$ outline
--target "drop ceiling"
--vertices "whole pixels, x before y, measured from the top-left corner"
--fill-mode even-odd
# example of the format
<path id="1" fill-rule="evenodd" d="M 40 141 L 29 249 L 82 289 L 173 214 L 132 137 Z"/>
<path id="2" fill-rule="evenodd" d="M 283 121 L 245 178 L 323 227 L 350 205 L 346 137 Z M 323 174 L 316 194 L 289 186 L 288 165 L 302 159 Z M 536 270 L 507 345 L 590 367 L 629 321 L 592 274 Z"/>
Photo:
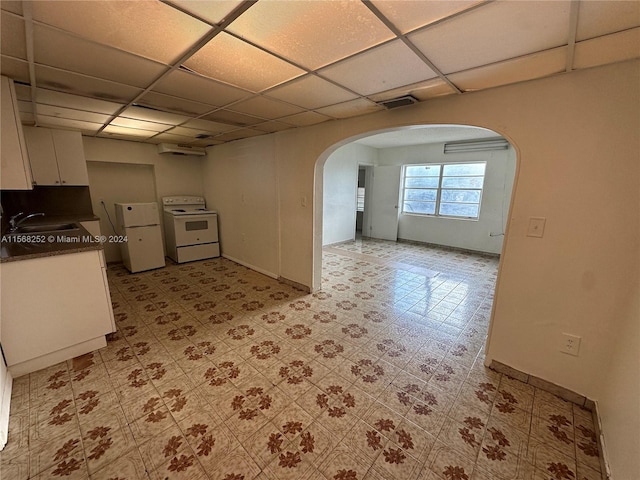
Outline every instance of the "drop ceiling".
<path id="1" fill-rule="evenodd" d="M 440 96 L 455 95 L 640 57 L 640 1 L 572 1 L 376 0 L 371 1 L 303 0 L 44 1 L 1 1 L 0 73 L 15 80 L 22 120 L 26 124 L 78 130 L 86 135 L 146 142 L 206 146 L 384 110 L 377 102 L 411 94 L 421 103 Z"/>

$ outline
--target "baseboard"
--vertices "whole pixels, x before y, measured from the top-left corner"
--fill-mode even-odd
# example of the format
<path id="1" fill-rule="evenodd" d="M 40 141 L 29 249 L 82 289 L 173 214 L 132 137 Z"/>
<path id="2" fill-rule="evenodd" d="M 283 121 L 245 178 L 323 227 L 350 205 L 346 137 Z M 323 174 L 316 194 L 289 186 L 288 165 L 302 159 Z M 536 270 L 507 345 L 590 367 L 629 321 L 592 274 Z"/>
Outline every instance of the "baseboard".
<path id="1" fill-rule="evenodd" d="M 448 251 L 473 254 L 485 256 L 493 258 L 500 258 L 500 254 L 496 253 L 483 251 L 470 249 L 459 247 L 426 242 L 408 239 L 398 238 L 397 241 L 399 243 L 404 243 L 416 245 L 442 249 Z"/>
<path id="2" fill-rule="evenodd" d="M 609 465 L 608 456 L 602 428 L 601 418 L 599 412 L 599 406 L 597 401 L 594 401 L 592 411 L 593 419 L 599 452 L 600 465 L 601 467 L 602 480 L 611 480 L 611 473 Z"/>
<path id="3" fill-rule="evenodd" d="M 278 281 L 279 281 L 295 288 L 303 292 L 307 293 L 311 293 L 311 289 L 308 286 L 280 276 L 279 278 L 278 276 Z"/>
<path id="4" fill-rule="evenodd" d="M 603 476 L 602 480 L 611 480 L 611 476 L 605 442 L 597 402 L 566 388 L 559 386 L 535 376 L 526 373 L 495 360 L 492 360 L 488 366 L 491 369 L 558 396 L 563 399 L 578 405 L 592 412 L 593 419 L 599 452 L 599 456 L 601 467 L 601 471 Z"/>
<path id="5" fill-rule="evenodd" d="M 594 402 L 586 398 L 586 397 L 564 387 L 562 387 L 540 378 L 526 373 L 495 360 L 492 360 L 488 368 L 504 374 L 545 391 L 553 394 L 565 400 L 585 408 L 593 412 Z"/>
<path id="6" fill-rule="evenodd" d="M 221 256 L 235 263 L 239 264 L 257 272 L 267 276 L 271 278 L 278 279 L 277 275 L 273 273 L 238 259 L 227 254 L 223 253 Z"/>
<path id="7" fill-rule="evenodd" d="M 328 247 L 333 247 L 337 246 L 354 242 L 356 239 L 354 238 L 350 238 L 352 239 L 343 240 L 322 245 L 323 248 Z"/>

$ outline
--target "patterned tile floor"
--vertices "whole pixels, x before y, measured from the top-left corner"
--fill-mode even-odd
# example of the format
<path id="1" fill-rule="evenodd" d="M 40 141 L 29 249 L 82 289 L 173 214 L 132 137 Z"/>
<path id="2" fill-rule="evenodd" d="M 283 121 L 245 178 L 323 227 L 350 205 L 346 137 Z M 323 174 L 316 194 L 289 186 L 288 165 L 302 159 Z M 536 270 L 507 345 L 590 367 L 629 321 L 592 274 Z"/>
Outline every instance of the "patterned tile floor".
<path id="1" fill-rule="evenodd" d="M 401 243 L 360 240 L 324 249 L 323 291 L 310 295 L 221 258 L 130 275 L 119 265 L 108 270 L 118 331 L 106 348 L 14 380 L 9 441 L 1 456 L 1 479 L 217 479 L 374 480 L 601 479 L 591 413 L 551 395 L 483 367 L 483 354 L 497 269 L 496 258 Z"/>

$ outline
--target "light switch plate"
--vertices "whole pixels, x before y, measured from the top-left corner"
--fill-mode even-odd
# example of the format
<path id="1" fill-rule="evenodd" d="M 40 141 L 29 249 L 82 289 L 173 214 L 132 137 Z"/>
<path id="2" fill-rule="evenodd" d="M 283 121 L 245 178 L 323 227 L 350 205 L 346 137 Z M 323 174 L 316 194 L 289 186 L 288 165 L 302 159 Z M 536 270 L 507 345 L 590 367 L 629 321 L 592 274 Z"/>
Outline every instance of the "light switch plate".
<path id="1" fill-rule="evenodd" d="M 527 236 L 531 237 L 535 237 L 542 238 L 544 234 L 546 219 L 545 217 L 530 217 L 529 224 L 527 232 Z"/>

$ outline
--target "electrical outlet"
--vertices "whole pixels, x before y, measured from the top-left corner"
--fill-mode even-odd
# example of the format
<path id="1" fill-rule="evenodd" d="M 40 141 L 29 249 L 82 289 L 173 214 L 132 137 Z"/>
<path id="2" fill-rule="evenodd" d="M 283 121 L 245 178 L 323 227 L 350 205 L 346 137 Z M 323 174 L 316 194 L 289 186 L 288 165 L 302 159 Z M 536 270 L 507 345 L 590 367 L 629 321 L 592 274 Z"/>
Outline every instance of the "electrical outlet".
<path id="1" fill-rule="evenodd" d="M 561 352 L 569 354 L 574 356 L 578 356 L 581 341 L 581 337 L 569 334 L 563 333 L 562 336 L 562 341 L 560 349 Z"/>

